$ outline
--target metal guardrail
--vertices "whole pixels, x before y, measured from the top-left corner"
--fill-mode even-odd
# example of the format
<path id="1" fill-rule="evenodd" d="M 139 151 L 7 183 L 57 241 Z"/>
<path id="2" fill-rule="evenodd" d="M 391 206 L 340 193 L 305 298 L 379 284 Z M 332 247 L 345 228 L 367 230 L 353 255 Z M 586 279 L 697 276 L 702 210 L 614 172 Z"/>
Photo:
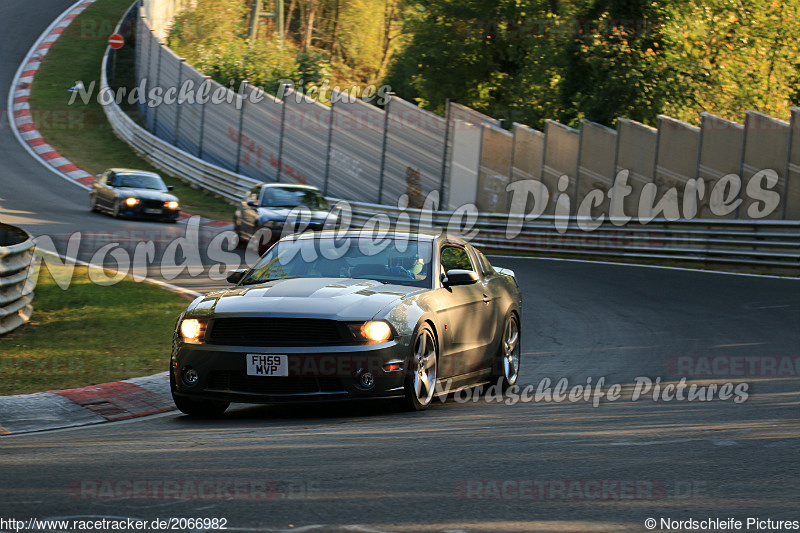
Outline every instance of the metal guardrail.
<path id="1" fill-rule="evenodd" d="M 34 257 L 35 244 L 30 235 L 20 228 L 0 223 L 0 335 L 10 332 L 27 322 L 31 317 L 33 310 L 32 302 L 35 283 L 34 273 L 36 268 Z"/>
<path id="2" fill-rule="evenodd" d="M 495 253 L 567 255 L 662 261 L 667 260 L 686 261 L 711 267 L 747 267 L 800 276 L 800 221 L 791 221 L 710 219 L 669 221 L 656 219 L 646 225 L 633 221 L 619 226 L 609 219 L 592 232 L 578 229 L 574 216 L 570 219 L 568 229 L 563 233 L 556 231 L 556 223 L 565 221 L 551 215 L 543 215 L 530 223 L 518 215 L 481 213 L 464 233 L 477 230 L 471 242 Z M 104 110 L 115 133 L 154 166 L 197 187 L 205 189 L 231 202 L 237 202 L 257 181 L 208 163 L 165 142 L 138 125 L 114 101 L 105 103 Z M 394 228 L 400 216 L 406 217 L 412 229 L 421 226 L 449 228 L 455 213 L 414 209 L 401 210 L 391 206 L 349 201 L 354 225 L 363 224 L 376 215 L 385 215 Z M 107 90 L 108 51 L 101 69 L 101 90 Z M 508 227 L 519 227 L 518 235 L 507 238 Z"/>

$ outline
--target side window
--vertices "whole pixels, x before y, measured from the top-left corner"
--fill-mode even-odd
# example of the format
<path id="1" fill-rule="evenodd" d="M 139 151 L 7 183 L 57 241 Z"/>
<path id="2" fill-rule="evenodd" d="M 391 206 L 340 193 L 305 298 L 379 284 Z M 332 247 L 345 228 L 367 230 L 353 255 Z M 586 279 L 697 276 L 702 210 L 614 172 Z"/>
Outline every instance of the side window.
<path id="1" fill-rule="evenodd" d="M 464 248 L 457 246 L 450 245 L 443 247 L 441 254 L 441 261 L 442 267 L 445 273 L 450 270 L 455 269 L 474 271 L 474 268 L 467 252 Z"/>
<path id="2" fill-rule="evenodd" d="M 117 177 L 115 172 L 109 172 L 107 178 L 107 184 L 112 187 L 116 187 L 117 185 Z"/>

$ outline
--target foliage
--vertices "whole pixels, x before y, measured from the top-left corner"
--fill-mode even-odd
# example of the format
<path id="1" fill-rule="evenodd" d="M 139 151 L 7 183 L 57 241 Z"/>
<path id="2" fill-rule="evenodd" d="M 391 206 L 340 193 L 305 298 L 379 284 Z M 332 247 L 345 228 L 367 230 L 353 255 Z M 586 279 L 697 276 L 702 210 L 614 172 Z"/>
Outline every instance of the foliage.
<path id="1" fill-rule="evenodd" d="M 249 35 L 250 2 L 239 0 L 206 0 L 176 16 L 170 29 L 168 39 L 170 47 L 205 74 L 226 85 L 233 79 L 235 86 L 245 79 L 272 92 L 278 89 L 280 79 L 290 79 L 305 90 L 322 85 L 324 79 L 345 90 L 354 85 L 364 85 L 376 82 L 381 76 L 396 45 L 400 27 L 400 0 L 295 0 L 286 2 L 286 34 L 282 40 L 273 19 L 260 20 L 253 35 Z M 266 0 L 262 10 L 274 10 L 273 2 Z"/>
<path id="2" fill-rule="evenodd" d="M 680 70 L 691 101 L 686 107 L 671 102 L 665 106 L 665 112 L 683 120 L 695 121 L 697 111 L 708 111 L 732 120 L 741 121 L 745 110 L 751 109 L 783 118 L 788 118 L 790 106 L 800 103 L 800 81 L 797 76 L 800 65 L 800 45 L 796 37 L 800 32 L 800 3 L 775 0 L 693 0 L 683 3 L 675 2 L 671 7 L 666 32 L 673 45 L 668 52 L 668 60 Z"/>
<path id="3" fill-rule="evenodd" d="M 269 92 L 276 91 L 282 78 L 296 79 L 298 66 L 294 51 L 283 48 L 278 40 L 247 40 L 247 20 L 248 10 L 242 0 L 206 0 L 197 3 L 196 7 L 182 11 L 175 18 L 170 28 L 168 38 L 169 46 L 179 55 L 186 58 L 193 66 L 219 83 L 226 85 L 233 81 L 235 86 L 245 79 L 254 85 L 262 87 Z"/>
<path id="4" fill-rule="evenodd" d="M 523 122 L 540 128 L 547 117 L 575 126 L 582 117 L 612 127 L 620 115 L 653 125 L 662 112 L 696 124 L 699 112 L 706 111 L 739 121 L 747 108 L 787 118 L 790 106 L 800 98 L 798 41 L 792 37 L 800 31 L 800 5 L 772 0 L 671 0 L 663 3 L 646 0 L 516 0 L 484 1 L 429 0 L 412 3 L 406 17 L 407 47 L 395 54 L 387 80 L 402 97 L 415 99 L 422 106 L 441 113 L 448 97 L 499 118 Z"/>

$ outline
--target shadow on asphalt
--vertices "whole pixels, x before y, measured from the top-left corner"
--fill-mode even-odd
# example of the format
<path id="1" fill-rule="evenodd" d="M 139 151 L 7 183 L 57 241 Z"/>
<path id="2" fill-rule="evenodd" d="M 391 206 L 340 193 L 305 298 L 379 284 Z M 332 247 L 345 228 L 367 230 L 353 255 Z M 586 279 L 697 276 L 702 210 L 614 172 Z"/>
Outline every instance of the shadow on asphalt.
<path id="1" fill-rule="evenodd" d="M 419 413 L 408 412 L 398 400 L 354 400 L 313 403 L 297 403 L 258 405 L 234 404 L 220 417 L 204 419 L 187 416 L 176 410 L 174 422 L 180 424 L 205 426 L 211 424 L 218 424 L 227 420 L 243 421 L 248 420 L 258 421 L 281 420 L 307 421 L 312 420 L 343 420 L 367 417 L 398 416 L 423 414 Z M 443 406 L 439 401 L 428 410 L 434 410 Z"/>

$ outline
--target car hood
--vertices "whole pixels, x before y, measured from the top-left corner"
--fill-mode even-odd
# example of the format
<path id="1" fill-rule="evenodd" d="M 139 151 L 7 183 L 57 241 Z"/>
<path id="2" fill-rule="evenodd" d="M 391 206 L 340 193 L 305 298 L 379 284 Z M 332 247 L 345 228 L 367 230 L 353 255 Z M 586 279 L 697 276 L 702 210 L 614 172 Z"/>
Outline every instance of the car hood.
<path id="1" fill-rule="evenodd" d="M 372 280 L 331 278 L 299 278 L 274 281 L 254 286 L 242 286 L 213 293 L 195 301 L 186 316 L 268 316 L 320 318 L 339 320 L 366 320 L 372 318 L 381 310 L 408 295 L 424 289 L 400 285 L 385 285 Z"/>
<path id="2" fill-rule="evenodd" d="M 169 201 L 178 201 L 177 197 L 167 192 L 150 189 L 132 188 L 119 188 L 117 191 L 117 196 L 122 197 L 133 197 L 145 200 L 157 200 L 166 202 Z"/>

